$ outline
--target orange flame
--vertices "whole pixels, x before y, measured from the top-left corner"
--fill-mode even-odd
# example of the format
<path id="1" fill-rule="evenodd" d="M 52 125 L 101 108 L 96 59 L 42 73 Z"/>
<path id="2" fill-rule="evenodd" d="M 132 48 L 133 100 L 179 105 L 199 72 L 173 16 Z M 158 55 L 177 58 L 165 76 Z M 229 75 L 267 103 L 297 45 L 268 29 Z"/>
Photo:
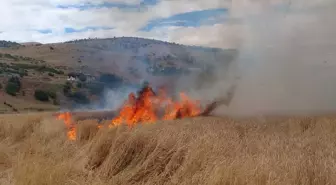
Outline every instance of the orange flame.
<path id="1" fill-rule="evenodd" d="M 63 120 L 68 130 L 67 135 L 68 139 L 72 140 L 76 140 L 76 129 L 75 125 L 72 121 L 72 118 L 71 113 L 67 112 L 65 113 L 63 113 L 59 114 L 57 118 L 60 120 Z"/>
<path id="2" fill-rule="evenodd" d="M 153 123 L 159 120 L 171 120 L 197 116 L 201 114 L 200 102 L 192 100 L 184 93 L 180 93 L 179 101 L 173 101 L 172 98 L 167 97 L 165 90 L 160 88 L 157 95 L 150 86 L 146 86 L 138 93 L 138 98 L 134 93 L 130 93 L 128 98 L 124 104 L 121 108 L 119 114 L 113 119 L 109 125 L 109 128 L 123 124 L 127 124 L 130 128 L 139 123 Z M 71 113 L 68 112 L 59 114 L 58 119 L 64 120 L 64 122 L 68 129 L 67 137 L 71 140 L 76 140 L 76 129 L 75 125 L 72 121 Z M 98 128 L 102 128 L 102 126 L 98 124 Z"/>
<path id="3" fill-rule="evenodd" d="M 198 101 L 194 101 L 189 98 L 185 93 L 180 93 L 180 101 L 175 102 L 170 98 L 168 98 L 164 90 L 160 89 L 157 96 L 150 86 L 146 86 L 139 92 L 139 96 L 137 97 L 132 93 L 130 94 L 128 99 L 124 105 L 121 109 L 118 116 L 112 120 L 111 127 L 125 123 L 129 126 L 132 126 L 138 123 L 152 123 L 160 119 L 158 115 L 160 115 L 160 112 L 163 112 L 163 117 L 162 115 L 161 120 L 170 120 L 188 117 L 198 116 L 202 112 Z"/>

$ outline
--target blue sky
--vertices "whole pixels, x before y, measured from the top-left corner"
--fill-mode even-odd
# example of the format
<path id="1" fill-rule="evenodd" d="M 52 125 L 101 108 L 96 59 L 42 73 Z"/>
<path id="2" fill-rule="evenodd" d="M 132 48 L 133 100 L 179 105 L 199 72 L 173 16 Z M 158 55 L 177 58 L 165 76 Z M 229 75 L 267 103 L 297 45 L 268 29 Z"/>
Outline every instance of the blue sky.
<path id="1" fill-rule="evenodd" d="M 142 6 L 149 6 L 157 4 L 159 0 L 143 0 L 138 4 L 130 4 L 119 2 L 107 2 L 97 3 L 99 4 L 89 2 L 85 3 L 77 4 L 61 4 L 57 5 L 58 8 L 67 9 L 75 8 L 83 11 L 91 9 L 110 8 L 130 9 L 137 9 Z"/>
<path id="2" fill-rule="evenodd" d="M 166 18 L 162 18 L 154 19 L 148 22 L 149 23 L 140 30 L 149 31 L 153 29 L 153 28 L 165 26 L 171 26 L 192 27 L 198 27 L 205 24 L 211 24 L 218 23 L 217 21 L 213 22 L 211 18 L 216 18 L 221 16 L 227 14 L 228 10 L 223 8 L 219 9 L 212 9 L 196 11 L 189 12 L 177 14 Z"/>
<path id="3" fill-rule="evenodd" d="M 228 14 L 228 9 L 224 8 L 214 8 L 210 9 L 198 10 L 192 11 L 188 11 L 180 13 L 175 14 L 168 17 L 150 19 L 144 26 L 139 29 L 141 31 L 150 31 L 156 28 L 171 26 L 184 27 L 198 27 L 204 25 L 214 24 L 218 23 L 221 19 L 219 18 Z M 160 0 L 143 0 L 137 4 L 129 4 L 118 2 L 102 2 L 98 4 L 89 3 L 73 4 L 58 4 L 56 7 L 60 9 L 73 9 L 82 11 L 86 11 L 94 9 L 96 10 L 103 9 L 108 9 L 117 8 L 123 11 L 135 11 L 133 12 L 141 11 L 145 11 L 141 8 L 149 8 L 156 5 Z M 65 33 L 83 32 L 91 30 L 107 30 L 113 28 L 107 27 L 91 26 L 87 26 L 79 29 L 68 27 L 63 29 Z M 43 29 L 38 32 L 48 34 L 52 31 L 49 29 Z"/>
<path id="4" fill-rule="evenodd" d="M 184 44 L 217 47 L 229 47 L 240 41 L 244 27 L 244 20 L 257 17 L 259 13 L 276 11 L 286 13 L 286 20 L 290 15 L 295 19 L 303 19 L 307 15 L 303 13 L 294 13 L 298 10 L 313 9 L 320 6 L 329 6 L 336 1 L 332 0 L 320 0 L 316 1 L 296 0 L 289 1 L 285 0 L 258 1 L 252 0 L 138 0 L 37 0 L 6 0 L 0 1 L 0 11 L 3 18 L 0 24 L 0 40 L 10 40 L 20 42 L 32 42 L 50 43 L 85 38 L 106 38 L 128 36 L 141 37 L 155 39 Z"/>
<path id="5" fill-rule="evenodd" d="M 90 31 L 101 30 L 110 30 L 114 28 L 108 27 L 91 27 L 87 26 L 89 27 L 85 27 L 81 29 L 76 29 L 68 27 L 64 28 L 64 32 L 66 33 L 70 33 L 83 32 L 89 31 L 92 30 Z"/>
<path id="6" fill-rule="evenodd" d="M 96 1 L 82 0 L 17 0 L 13 1 L 0 1 L 0 10 L 4 18 L 0 25 L 0 39 L 11 40 L 21 42 L 40 42 L 44 43 L 59 42 L 76 39 L 93 37 L 104 38 L 127 36 L 142 37 L 186 44 L 198 45 L 211 44 L 216 41 L 215 36 L 211 37 L 206 37 L 203 35 L 214 34 L 219 34 L 220 30 L 231 30 L 232 25 L 228 24 L 231 14 L 231 0 L 122 0 L 94 0 Z M 204 41 L 204 39 L 213 39 L 210 41 Z"/>

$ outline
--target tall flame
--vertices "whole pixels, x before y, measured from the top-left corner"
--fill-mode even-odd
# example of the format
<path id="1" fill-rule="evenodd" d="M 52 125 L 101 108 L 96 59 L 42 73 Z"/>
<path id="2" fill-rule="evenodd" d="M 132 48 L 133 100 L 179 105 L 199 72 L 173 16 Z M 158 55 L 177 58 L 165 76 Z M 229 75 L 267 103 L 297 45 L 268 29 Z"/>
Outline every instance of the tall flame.
<path id="1" fill-rule="evenodd" d="M 72 116 L 71 113 L 67 112 L 65 113 L 63 113 L 59 114 L 57 118 L 60 120 L 63 120 L 68 130 L 67 135 L 67 137 L 71 140 L 75 140 L 76 138 L 76 129 L 75 125 L 72 120 Z"/>

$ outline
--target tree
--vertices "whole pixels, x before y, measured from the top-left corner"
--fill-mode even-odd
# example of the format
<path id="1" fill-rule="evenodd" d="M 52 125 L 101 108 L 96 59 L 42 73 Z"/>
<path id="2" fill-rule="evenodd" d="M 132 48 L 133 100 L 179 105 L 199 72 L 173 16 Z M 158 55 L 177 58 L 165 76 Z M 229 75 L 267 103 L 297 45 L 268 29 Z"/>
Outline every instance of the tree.
<path id="1" fill-rule="evenodd" d="M 16 83 L 8 82 L 6 86 L 6 93 L 13 96 L 16 96 L 17 92 L 19 92 L 20 88 Z"/>
<path id="2" fill-rule="evenodd" d="M 15 83 L 18 87 L 19 85 L 19 90 L 21 87 L 21 83 L 20 78 L 16 76 L 11 76 L 13 77 L 9 78 L 8 83 Z"/>
<path id="3" fill-rule="evenodd" d="M 41 90 L 35 90 L 34 96 L 36 100 L 37 100 L 45 102 L 49 101 L 49 93 L 45 91 Z"/>
<path id="4" fill-rule="evenodd" d="M 15 95 L 20 91 L 21 87 L 21 82 L 19 77 L 15 76 L 14 76 L 10 78 L 9 79 L 6 86 L 6 93 L 13 96 L 17 96 Z"/>

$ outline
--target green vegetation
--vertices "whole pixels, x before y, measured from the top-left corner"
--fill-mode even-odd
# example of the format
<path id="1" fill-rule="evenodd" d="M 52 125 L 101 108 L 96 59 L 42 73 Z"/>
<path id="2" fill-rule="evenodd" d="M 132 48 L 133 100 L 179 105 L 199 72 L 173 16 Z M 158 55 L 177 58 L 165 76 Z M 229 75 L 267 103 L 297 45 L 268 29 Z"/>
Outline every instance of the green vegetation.
<path id="1" fill-rule="evenodd" d="M 66 82 L 63 87 L 63 94 L 71 100 L 72 100 L 79 104 L 86 104 L 90 103 L 90 101 L 85 92 L 79 91 L 81 90 L 76 90 L 70 82 Z M 77 88 L 83 87 L 83 84 L 79 83 L 76 84 Z M 82 84 L 80 85 L 78 84 Z M 77 86 L 81 86 L 79 87 Z"/>
<path id="2" fill-rule="evenodd" d="M 83 86 L 83 84 L 79 82 L 76 84 L 77 89 L 78 88 L 82 88 Z"/>
<path id="3" fill-rule="evenodd" d="M 69 97 L 70 98 L 73 100 L 77 103 L 82 104 L 86 104 L 90 103 L 90 101 L 86 95 L 82 92 L 76 92 L 72 93 Z"/>
<path id="4" fill-rule="evenodd" d="M 56 99 L 57 97 L 56 93 L 53 91 L 48 91 L 47 93 L 50 98 L 52 99 Z"/>
<path id="5" fill-rule="evenodd" d="M 104 88 L 105 88 L 103 83 L 96 83 L 92 82 L 88 84 L 87 85 L 87 89 L 88 89 L 90 94 L 95 95 L 100 95 L 104 92 Z"/>
<path id="6" fill-rule="evenodd" d="M 124 79 L 116 75 L 107 73 L 106 74 L 102 74 L 99 79 L 99 82 L 104 83 L 107 87 L 112 88 L 117 88 L 121 86 L 125 83 Z"/>
<path id="7" fill-rule="evenodd" d="M 85 82 L 87 79 L 86 75 L 82 74 L 79 74 L 78 77 L 79 80 L 83 82 Z"/>
<path id="8" fill-rule="evenodd" d="M 16 66 L 14 66 L 4 63 L 0 63 L 0 69 L 1 67 L 0 72 L 1 74 L 4 73 L 16 74 L 22 77 L 27 76 L 28 76 L 28 71 Z"/>
<path id="9" fill-rule="evenodd" d="M 0 53 L 0 58 L 5 58 L 16 61 L 22 60 L 23 61 L 29 61 L 36 62 L 45 63 L 45 61 L 35 59 L 35 58 L 28 57 L 15 55 L 10 54 L 6 53 Z"/>
<path id="10" fill-rule="evenodd" d="M 49 101 L 50 98 L 51 100 L 52 98 L 53 102 L 57 101 L 57 96 L 55 92 L 54 91 L 50 91 L 49 89 L 49 91 L 37 89 L 36 91 L 35 89 L 34 95 L 35 99 L 40 101 L 45 102 Z"/>
<path id="11" fill-rule="evenodd" d="M 55 69 L 55 68 L 44 66 L 39 66 L 39 68 L 37 68 L 37 71 L 44 72 L 48 72 L 58 74 L 64 74 L 64 72 L 60 70 Z"/>
<path id="12" fill-rule="evenodd" d="M 3 58 L 5 58 L 17 61 L 20 59 L 18 57 L 10 54 L 4 53 L 6 54 L 1 54 L 0 52 L 0 57 Z"/>
<path id="13" fill-rule="evenodd" d="M 53 105 L 60 105 L 60 103 L 58 99 L 53 99 Z"/>
<path id="14" fill-rule="evenodd" d="M 28 73 L 25 71 L 21 69 L 15 70 L 17 69 L 10 68 L 6 68 L 1 72 L 8 72 L 6 73 L 16 74 L 20 76 L 21 77 L 28 76 Z"/>
<path id="15" fill-rule="evenodd" d="M 45 91 L 41 90 L 35 90 L 35 91 L 34 95 L 35 99 L 40 101 L 45 102 L 49 101 L 49 93 Z"/>
<path id="16" fill-rule="evenodd" d="M 6 86 L 6 93 L 13 96 L 17 96 L 15 95 L 20 91 L 21 87 L 21 82 L 19 78 L 17 77 L 11 77 L 8 81 L 8 82 Z"/>
<path id="17" fill-rule="evenodd" d="M 45 72 L 59 74 L 64 74 L 64 72 L 60 70 L 58 70 L 54 68 L 43 65 L 44 66 L 38 65 L 28 64 L 18 63 L 17 64 L 13 64 L 12 63 L 13 67 L 17 67 L 23 69 L 32 69 L 39 72 Z"/>
<path id="18" fill-rule="evenodd" d="M 6 48 L 18 46 L 20 46 L 22 45 L 16 42 L 7 41 L 3 40 L 0 40 L 0 48 Z"/>
<path id="19" fill-rule="evenodd" d="M 21 77 L 28 76 L 28 70 L 34 70 L 38 72 L 47 72 L 49 76 L 53 77 L 56 74 L 60 74 L 60 75 L 64 74 L 64 72 L 60 70 L 55 69 L 55 68 L 43 65 L 39 65 L 20 63 L 13 63 L 9 64 L 5 63 L 0 63 L 0 74 L 6 72 L 8 73 L 20 75 Z"/>
<path id="20" fill-rule="evenodd" d="M 69 96 L 67 95 L 71 94 L 72 84 L 70 82 L 66 82 L 63 87 L 63 93 L 65 96 Z"/>

